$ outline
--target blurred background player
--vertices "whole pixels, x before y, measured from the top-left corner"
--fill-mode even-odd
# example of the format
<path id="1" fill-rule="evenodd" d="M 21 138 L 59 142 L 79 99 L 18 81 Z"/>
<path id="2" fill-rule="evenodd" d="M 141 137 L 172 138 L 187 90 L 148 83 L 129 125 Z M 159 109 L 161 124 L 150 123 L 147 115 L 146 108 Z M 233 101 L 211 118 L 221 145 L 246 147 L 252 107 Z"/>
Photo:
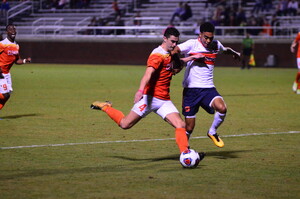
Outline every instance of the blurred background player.
<path id="1" fill-rule="evenodd" d="M 126 116 L 120 111 L 112 107 L 111 102 L 94 102 L 91 106 L 92 109 L 102 110 L 123 129 L 129 129 L 141 120 L 142 118 L 147 116 L 150 112 L 154 112 L 163 118 L 167 122 L 175 128 L 175 132 L 176 142 L 179 148 L 180 153 L 188 149 L 189 146 L 186 134 L 185 123 L 180 116 L 179 112 L 170 99 L 170 94 L 169 92 L 171 79 L 173 74 L 172 59 L 171 52 L 176 46 L 179 40 L 180 33 L 176 28 L 170 27 L 165 30 L 162 44 L 153 50 L 148 58 L 146 70 L 141 80 L 139 88 L 135 95 L 134 101 L 134 105 L 129 114 Z M 200 159 L 203 159 L 204 155 L 200 153 Z"/>
<path id="2" fill-rule="evenodd" d="M 296 52 L 296 48 L 298 45 L 297 56 L 297 65 L 298 69 L 295 81 L 294 81 L 292 89 L 294 89 L 292 90 L 298 94 L 300 94 L 300 44 L 299 46 L 300 38 L 300 33 L 299 31 L 296 37 L 292 43 L 290 49 L 292 53 L 295 53 Z"/>
<path id="3" fill-rule="evenodd" d="M 250 69 L 251 65 L 249 64 L 250 60 L 250 57 L 253 52 L 254 48 L 254 42 L 252 38 L 250 38 L 250 35 L 247 31 L 245 39 L 244 37 L 242 41 L 242 65 L 241 69 L 243 69 L 247 66 L 248 69 Z"/>
<path id="4" fill-rule="evenodd" d="M 19 45 L 15 42 L 15 38 L 17 33 L 16 28 L 14 25 L 7 25 L 6 28 L 7 37 L 4 40 L 0 41 L 0 110 L 2 109 L 7 101 L 10 97 L 10 93 L 13 91 L 12 87 L 12 83 L 10 71 L 11 68 L 14 63 L 19 65 L 31 62 L 31 58 L 29 57 L 25 59 L 21 59 L 20 55 L 19 54 Z"/>
<path id="5" fill-rule="evenodd" d="M 233 55 L 233 59 L 240 59 L 240 53 L 237 52 L 228 47 L 224 47 L 218 40 L 214 40 L 214 32 L 215 28 L 213 24 L 206 22 L 200 26 L 200 33 L 197 39 L 191 39 L 177 46 L 174 51 L 175 53 L 180 52 L 186 56 L 181 60 L 187 63 L 183 83 L 184 90 L 183 91 L 183 95 L 182 112 L 185 117 L 187 135 L 189 138 L 194 129 L 196 115 L 199 110 L 199 107 L 201 107 L 210 114 L 214 114 L 215 113 L 213 122 L 206 135 L 214 142 L 214 144 L 219 147 L 223 147 L 224 143 L 216 132 L 218 127 L 221 125 L 225 118 L 227 110 L 227 107 L 222 97 L 216 89 L 213 80 L 213 73 L 215 61 L 217 54 L 223 53 Z"/>

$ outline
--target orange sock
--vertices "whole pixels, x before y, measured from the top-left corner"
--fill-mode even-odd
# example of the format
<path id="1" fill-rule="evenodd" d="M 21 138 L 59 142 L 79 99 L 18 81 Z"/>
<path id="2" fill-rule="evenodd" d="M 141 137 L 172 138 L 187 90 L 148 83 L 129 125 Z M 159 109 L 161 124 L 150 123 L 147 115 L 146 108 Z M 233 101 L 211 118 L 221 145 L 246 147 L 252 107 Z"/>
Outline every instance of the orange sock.
<path id="1" fill-rule="evenodd" d="M 186 133 L 186 129 L 184 128 L 176 128 L 175 131 L 176 142 L 180 151 L 180 153 L 188 149 L 189 145 L 188 143 L 188 139 Z"/>
<path id="2" fill-rule="evenodd" d="M 300 89 L 300 72 L 297 72 L 296 78 L 295 82 L 298 84 L 297 89 Z"/>
<path id="3" fill-rule="evenodd" d="M 108 107 L 103 110 L 112 120 L 113 120 L 119 125 L 120 125 L 120 121 L 125 117 L 123 113 L 122 112 L 118 110 L 113 108 L 114 107 Z"/>
<path id="4" fill-rule="evenodd" d="M 8 99 L 7 97 L 6 99 L 4 95 L 0 93 L 0 110 L 3 108 Z"/>

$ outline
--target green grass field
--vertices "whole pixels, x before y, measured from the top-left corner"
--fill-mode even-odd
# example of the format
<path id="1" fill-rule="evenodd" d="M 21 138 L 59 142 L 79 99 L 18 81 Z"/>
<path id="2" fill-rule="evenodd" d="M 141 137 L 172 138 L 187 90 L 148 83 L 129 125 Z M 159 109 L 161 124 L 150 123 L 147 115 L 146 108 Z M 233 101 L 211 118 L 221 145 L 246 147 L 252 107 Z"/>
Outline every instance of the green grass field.
<path id="1" fill-rule="evenodd" d="M 196 169 L 183 169 L 178 160 L 179 156 L 174 137 L 174 129 L 153 112 L 130 130 L 122 130 L 102 112 L 89 109 L 90 104 L 97 100 L 111 100 L 114 106 L 127 114 L 133 105 L 133 98 L 145 69 L 144 66 L 57 65 L 32 64 L 23 66 L 14 66 L 12 70 L 14 93 L 4 109 L 0 111 L 0 175 L 0 199 L 7 199 L 90 198 L 116 198 L 175 199 L 179 198 L 228 199 L 300 199 L 300 142 L 300 96 L 292 92 L 292 83 L 296 74 L 296 69 L 254 68 L 250 70 L 241 70 L 237 68 L 215 67 L 215 84 L 227 103 L 228 109 L 227 118 L 218 131 L 225 143 L 225 148 L 217 148 L 205 135 L 214 117 L 201 110 L 198 115 L 196 129 L 190 142 L 191 147 L 199 151 L 204 151 L 208 154 Z M 174 76 L 171 88 L 171 98 L 180 111 L 181 104 L 181 82 L 183 73 Z"/>

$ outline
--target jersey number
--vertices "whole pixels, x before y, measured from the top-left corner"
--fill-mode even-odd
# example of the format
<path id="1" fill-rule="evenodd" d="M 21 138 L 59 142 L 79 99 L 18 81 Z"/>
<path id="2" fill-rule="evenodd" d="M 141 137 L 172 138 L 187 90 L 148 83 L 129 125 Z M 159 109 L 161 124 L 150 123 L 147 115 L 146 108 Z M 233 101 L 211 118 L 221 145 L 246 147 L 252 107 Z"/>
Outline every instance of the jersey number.
<path id="1" fill-rule="evenodd" d="M 5 92 L 8 88 L 7 89 L 7 84 L 3 84 L 2 87 Z"/>
<path id="2" fill-rule="evenodd" d="M 144 109 L 148 106 L 145 104 L 142 105 L 137 108 L 139 108 L 141 112 L 145 110 Z"/>

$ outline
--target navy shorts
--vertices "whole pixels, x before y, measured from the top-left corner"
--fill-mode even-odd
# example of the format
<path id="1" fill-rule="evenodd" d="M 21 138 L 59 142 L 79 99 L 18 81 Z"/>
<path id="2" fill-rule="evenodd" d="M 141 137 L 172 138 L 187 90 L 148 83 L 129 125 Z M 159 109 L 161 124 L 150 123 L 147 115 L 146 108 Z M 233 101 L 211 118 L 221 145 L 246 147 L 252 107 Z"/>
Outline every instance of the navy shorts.
<path id="1" fill-rule="evenodd" d="M 211 101 L 216 97 L 218 96 L 222 96 L 217 92 L 216 88 L 184 88 L 183 93 L 182 113 L 185 116 L 195 116 L 198 111 L 199 111 L 199 107 L 201 107 L 207 112 L 210 114 L 214 114 L 215 110 L 211 107 L 210 106 Z"/>

